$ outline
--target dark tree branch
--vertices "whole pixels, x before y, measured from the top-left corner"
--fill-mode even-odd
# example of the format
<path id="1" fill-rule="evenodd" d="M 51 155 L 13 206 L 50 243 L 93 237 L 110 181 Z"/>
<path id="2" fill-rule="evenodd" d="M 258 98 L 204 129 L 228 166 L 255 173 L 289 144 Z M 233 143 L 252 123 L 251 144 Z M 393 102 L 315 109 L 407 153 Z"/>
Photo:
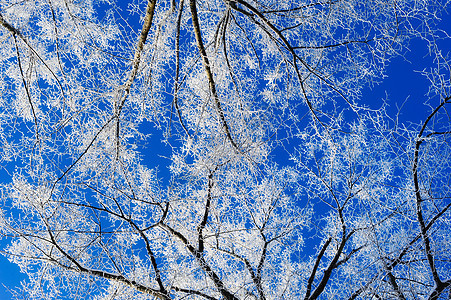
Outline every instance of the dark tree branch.
<path id="1" fill-rule="evenodd" d="M 421 144 L 425 141 L 423 138 L 423 134 L 432 118 L 437 114 L 439 110 L 447 104 L 450 103 L 451 97 L 448 97 L 443 100 L 426 119 L 418 135 L 417 136 L 417 140 L 415 144 L 413 165 L 412 170 L 415 191 L 416 201 L 416 207 L 417 219 L 420 226 L 422 239 L 425 246 L 425 254 L 429 263 L 429 267 L 432 273 L 434 281 L 437 287 L 442 287 L 444 283 L 442 282 L 438 273 L 436 269 L 434 257 L 430 246 L 431 242 L 427 231 L 425 221 L 423 216 L 422 207 L 422 198 L 419 183 L 419 166 L 420 148 Z"/>
<path id="2" fill-rule="evenodd" d="M 235 149 L 239 154 L 241 152 L 237 144 L 233 139 L 228 125 L 225 119 L 224 113 L 216 88 L 216 86 L 210 64 L 204 45 L 201 34 L 199 21 L 197 11 L 196 4 L 196 0 L 190 0 L 190 6 L 195 36 L 200 54 L 202 58 L 203 64 L 209 83 L 210 90 L 213 96 L 218 115 L 227 138 Z"/>

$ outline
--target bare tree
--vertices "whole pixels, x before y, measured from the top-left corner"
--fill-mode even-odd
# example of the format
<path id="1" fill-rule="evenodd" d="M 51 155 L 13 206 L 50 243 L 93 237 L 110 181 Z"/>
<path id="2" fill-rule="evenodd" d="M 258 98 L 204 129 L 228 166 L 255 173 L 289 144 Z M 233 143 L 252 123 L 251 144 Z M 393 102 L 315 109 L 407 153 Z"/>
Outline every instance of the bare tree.
<path id="1" fill-rule="evenodd" d="M 1 161 L 9 177 L 1 186 L 0 236 L 10 243 L 3 253 L 30 277 L 16 293 L 16 298 L 37 299 L 77 298 L 108 299 L 443 299 L 451 295 L 450 252 L 450 126 L 448 108 L 451 101 L 449 59 L 441 52 L 439 40 L 449 36 L 435 27 L 448 4 L 444 1 L 232 1 L 132 1 L 128 5 L 106 1 L 0 1 Z M 360 97 L 363 88 L 381 81 L 389 59 L 404 52 L 411 39 L 426 41 L 437 67 L 426 74 L 432 88 L 424 101 L 430 108 L 430 116 L 418 126 L 402 124 L 382 106 L 376 109 Z"/>

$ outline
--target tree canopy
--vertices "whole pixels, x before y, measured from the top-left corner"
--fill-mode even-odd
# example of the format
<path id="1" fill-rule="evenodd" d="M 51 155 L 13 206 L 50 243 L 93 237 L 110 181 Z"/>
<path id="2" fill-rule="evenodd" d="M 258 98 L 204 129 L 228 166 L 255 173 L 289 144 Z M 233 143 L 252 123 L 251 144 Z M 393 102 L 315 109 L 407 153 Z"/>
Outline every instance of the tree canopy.
<path id="1" fill-rule="evenodd" d="M 0 238 L 8 244 L 2 252 L 29 277 L 13 295 L 19 299 L 262 299 L 449 299 L 451 295 L 451 148 L 450 139 L 451 69 L 446 46 L 450 37 L 439 25 L 448 8 L 447 1 L 422 0 L 294 0 L 290 1 L 222 0 L 134 0 L 127 3 L 111 0 L 58 0 L 36 1 L 0 0 L 0 162 L 2 166 L 0 225 Z M 424 44 L 433 65 L 421 71 L 430 86 L 427 95 L 413 95 L 426 104 L 408 110 L 426 110 L 427 117 L 418 123 L 403 122 L 392 108 L 405 99 L 367 100 L 362 92 L 382 82 L 391 59 L 402 56 L 416 40 Z"/>

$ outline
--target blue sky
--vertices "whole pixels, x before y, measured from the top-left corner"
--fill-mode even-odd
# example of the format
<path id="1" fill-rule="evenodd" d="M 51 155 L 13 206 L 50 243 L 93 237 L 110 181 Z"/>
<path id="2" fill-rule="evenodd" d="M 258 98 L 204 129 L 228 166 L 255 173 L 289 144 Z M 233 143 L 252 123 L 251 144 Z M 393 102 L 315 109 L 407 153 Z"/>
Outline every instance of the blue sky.
<path id="1" fill-rule="evenodd" d="M 362 96 L 364 100 L 363 102 L 374 107 L 378 107 L 382 104 L 382 99 L 386 98 L 390 106 L 390 111 L 393 115 L 397 112 L 398 108 L 402 106 L 400 113 L 400 120 L 405 123 L 411 122 L 417 123 L 425 118 L 429 111 L 423 104 L 428 87 L 428 81 L 418 72 L 414 72 L 433 67 L 433 63 L 431 58 L 427 56 L 427 49 L 425 43 L 420 41 L 413 41 L 410 47 L 411 51 L 405 53 L 405 58 L 401 57 L 394 58 L 387 68 L 387 73 L 388 77 L 383 80 L 381 84 L 371 88 L 369 87 L 365 89 Z M 19 268 L 15 265 L 11 264 L 5 257 L 0 256 L 0 300 L 5 300 L 12 299 L 6 287 L 12 288 L 20 286 L 20 281 L 25 279 L 25 276 L 19 272 Z M 451 18 L 447 17 L 440 24 L 442 28 L 451 34 Z M 451 49 L 451 43 L 443 40 L 441 49 Z M 166 158 L 162 158 L 158 161 L 162 164 L 166 163 Z M 0 246 L 4 246 L 5 241 L 1 241 Z M 155 135 L 154 138 L 158 139 L 160 135 Z M 8 180 L 6 177 L 0 180 Z M 164 168 L 161 165 L 162 173 Z"/>

